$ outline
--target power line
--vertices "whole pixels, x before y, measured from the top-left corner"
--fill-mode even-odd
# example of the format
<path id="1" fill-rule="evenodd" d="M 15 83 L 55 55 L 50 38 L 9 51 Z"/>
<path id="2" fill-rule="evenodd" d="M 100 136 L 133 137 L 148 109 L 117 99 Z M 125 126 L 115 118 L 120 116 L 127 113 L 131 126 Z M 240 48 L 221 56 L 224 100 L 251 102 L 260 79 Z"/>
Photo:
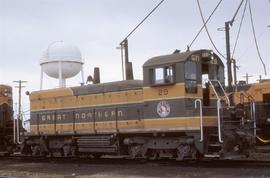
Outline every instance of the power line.
<path id="1" fill-rule="evenodd" d="M 120 44 L 124 42 L 138 27 L 153 13 L 165 0 L 161 0 L 150 12 L 136 27 L 128 34 Z"/>
<path id="2" fill-rule="evenodd" d="M 263 66 L 264 70 L 265 77 L 267 75 L 266 68 L 265 64 L 261 56 L 260 50 L 259 49 L 257 40 L 255 30 L 253 17 L 252 12 L 250 0 L 248 0 L 249 2 L 249 7 L 250 17 L 252 29 L 254 39 L 257 52 L 259 58 Z"/>
<path id="3" fill-rule="evenodd" d="M 219 55 L 223 57 L 224 59 L 225 57 L 217 48 L 213 41 L 206 25 L 206 22 L 203 15 L 199 0 L 197 0 L 198 7 L 200 12 L 201 18 L 203 22 L 205 30 L 206 30 L 208 37 L 211 43 Z"/>
<path id="4" fill-rule="evenodd" d="M 238 61 L 244 57 L 246 56 L 248 50 L 252 47 L 253 47 L 254 43 L 252 42 L 250 42 L 247 47 L 243 50 L 242 51 L 238 58 L 237 59 Z M 261 39 L 263 36 L 267 31 L 267 29 L 266 29 L 260 33 L 257 38 L 257 39 Z"/>
<path id="5" fill-rule="evenodd" d="M 240 33 L 242 26 L 242 25 L 244 18 L 246 10 L 248 0 L 246 0 L 243 12 L 241 19 L 241 20 L 238 31 L 235 43 L 232 54 L 232 58 L 233 58 L 237 44 L 239 39 Z"/>
<path id="6" fill-rule="evenodd" d="M 231 21 L 231 23 L 233 23 L 239 11 L 239 10 L 241 7 L 244 1 L 245 0 L 242 0 L 239 5 Z"/>
<path id="7" fill-rule="evenodd" d="M 135 32 L 137 28 L 142 25 L 145 20 L 159 7 L 165 0 L 161 0 L 151 11 L 147 14 L 139 24 L 134 27 L 131 31 L 120 43 L 121 54 L 122 68 L 122 76 L 124 81 L 124 70 L 125 72 L 125 79 L 128 80 L 132 80 L 134 79 L 133 75 L 132 62 L 129 62 L 128 45 L 128 38 Z"/>
<path id="8" fill-rule="evenodd" d="M 189 47 L 191 47 L 201 32 L 204 28 L 205 26 L 209 21 L 219 6 L 221 4 L 222 0 L 220 0 L 212 12 L 208 18 L 207 17 L 206 23 L 203 24 L 203 25 L 198 32 L 195 37 L 192 41 L 188 46 Z"/>
<path id="9" fill-rule="evenodd" d="M 270 0 L 268 0 L 269 4 L 269 8 L 270 6 Z M 266 26 L 269 27 L 270 27 L 270 25 Z M 269 12 L 269 11 L 268 10 L 268 12 Z"/>

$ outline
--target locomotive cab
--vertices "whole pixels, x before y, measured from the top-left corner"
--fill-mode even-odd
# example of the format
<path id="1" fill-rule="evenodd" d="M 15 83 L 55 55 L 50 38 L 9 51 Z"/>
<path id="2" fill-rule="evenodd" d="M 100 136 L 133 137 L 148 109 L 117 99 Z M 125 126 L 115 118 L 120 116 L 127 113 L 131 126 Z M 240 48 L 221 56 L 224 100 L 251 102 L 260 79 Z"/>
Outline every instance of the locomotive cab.
<path id="1" fill-rule="evenodd" d="M 206 157 L 215 158 L 223 156 L 229 156 L 237 154 L 241 155 L 252 145 L 253 131 L 250 126 L 245 131 L 245 121 L 250 125 L 250 121 L 246 121 L 244 115 L 236 114 L 237 108 L 231 106 L 228 95 L 225 91 L 224 72 L 224 65 L 219 57 L 210 50 L 197 50 L 156 57 L 149 59 L 144 65 L 144 84 L 143 88 L 144 98 L 144 129 L 159 132 L 171 132 L 177 137 L 182 134 L 186 135 L 186 140 L 192 138 L 192 142 L 196 145 L 196 149 Z M 184 149 L 192 150 L 192 144 Z M 189 144 L 184 142 L 183 147 Z M 241 143 L 237 138 L 242 138 Z M 247 146 L 238 146 L 240 145 L 249 145 Z M 183 159 L 181 155 L 179 159 Z"/>
<path id="2" fill-rule="evenodd" d="M 201 99 L 204 107 L 216 105 L 217 96 L 214 94 L 220 92 L 220 87 L 224 87 L 224 65 L 218 56 L 210 50 L 199 50 L 195 51 L 190 51 L 151 58 L 143 65 L 144 79 L 144 101 L 150 105 L 154 102 L 148 103 L 150 100 L 159 102 L 162 100 L 172 104 L 172 109 L 176 111 L 172 113 L 171 117 L 176 116 L 186 117 L 197 116 L 194 112 L 194 103 L 196 99 Z M 149 109 L 145 109 L 145 113 L 147 114 Z M 158 114 L 154 117 L 163 117 Z M 217 86 L 219 83 L 222 86 Z M 215 80 L 217 83 L 213 83 Z"/>

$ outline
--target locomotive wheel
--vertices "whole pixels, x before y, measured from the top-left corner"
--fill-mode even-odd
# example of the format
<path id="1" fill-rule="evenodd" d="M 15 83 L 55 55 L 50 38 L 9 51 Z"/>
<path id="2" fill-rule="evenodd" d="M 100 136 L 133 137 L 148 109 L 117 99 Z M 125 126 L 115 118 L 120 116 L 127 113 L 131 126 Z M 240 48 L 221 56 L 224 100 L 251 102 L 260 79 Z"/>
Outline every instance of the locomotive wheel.
<path id="1" fill-rule="evenodd" d="M 182 160 L 186 157 L 190 155 L 191 149 L 190 145 L 187 144 L 183 145 L 185 144 L 181 144 L 177 149 L 177 160 Z"/>
<path id="2" fill-rule="evenodd" d="M 32 156 L 41 156 L 41 150 L 39 145 L 36 145 L 32 146 L 31 151 L 32 149 Z"/>
<path id="3" fill-rule="evenodd" d="M 159 155 L 157 150 L 148 150 L 147 155 L 147 159 L 150 160 L 155 160 L 159 158 Z"/>
<path id="4" fill-rule="evenodd" d="M 133 159 L 144 156 L 143 151 L 143 146 L 141 145 L 132 145 L 128 147 L 128 153 L 130 158 Z"/>

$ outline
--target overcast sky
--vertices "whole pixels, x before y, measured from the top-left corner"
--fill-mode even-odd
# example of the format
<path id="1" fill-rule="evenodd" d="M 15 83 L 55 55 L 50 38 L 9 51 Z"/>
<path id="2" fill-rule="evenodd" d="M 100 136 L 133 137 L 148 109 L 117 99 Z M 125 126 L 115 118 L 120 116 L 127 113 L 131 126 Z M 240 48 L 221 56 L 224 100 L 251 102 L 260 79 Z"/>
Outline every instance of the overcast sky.
<path id="1" fill-rule="evenodd" d="M 145 16 L 160 0 L 35 0 L 0 0 L 0 83 L 14 86 L 12 80 L 28 80 L 25 90 L 31 91 L 39 90 L 40 70 L 39 62 L 42 54 L 51 42 L 62 40 L 66 43 L 76 45 L 81 51 L 85 63 L 84 68 L 85 76 L 93 73 L 93 67 L 97 66 L 101 68 L 101 82 L 121 80 L 121 68 L 120 51 L 115 48 L 123 39 Z M 130 59 L 133 63 L 135 78 L 142 79 L 142 64 L 151 57 L 171 53 L 176 49 L 185 51 L 187 46 L 193 39 L 202 24 L 196 0 L 166 0 L 155 13 L 129 38 L 129 49 Z M 248 12 L 247 10 L 237 49 L 234 56 L 240 66 L 238 73 L 239 77 L 247 72 L 252 75 L 263 74 L 263 69 L 256 52 Z M 269 0 L 251 0 L 256 32 L 262 57 L 270 74 L 270 27 L 270 4 Z M 224 22 L 231 19 L 241 0 L 224 0 L 209 23 L 208 27 L 212 37 L 219 50 L 225 55 L 225 32 L 216 29 L 224 26 Z M 206 48 L 213 49 L 204 31 L 194 44 L 190 50 Z M 202 9 L 206 18 L 212 11 L 219 0 L 201 0 Z M 243 8 L 242 7 L 231 29 L 231 41 L 233 46 L 237 33 Z M 57 80 L 44 77 L 44 88 L 50 88 L 57 87 Z M 67 81 L 67 85 L 72 86 L 77 85 L 80 81 L 79 75 L 72 79 Z"/>

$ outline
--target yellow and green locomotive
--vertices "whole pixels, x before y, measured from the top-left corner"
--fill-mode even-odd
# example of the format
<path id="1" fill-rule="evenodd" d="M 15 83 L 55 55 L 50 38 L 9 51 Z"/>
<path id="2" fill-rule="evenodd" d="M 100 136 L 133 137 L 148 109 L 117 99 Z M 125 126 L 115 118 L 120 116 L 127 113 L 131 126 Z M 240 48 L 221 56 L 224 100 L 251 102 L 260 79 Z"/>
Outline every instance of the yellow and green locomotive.
<path id="1" fill-rule="evenodd" d="M 202 156 L 213 158 L 226 158 L 234 156 L 247 156 L 254 142 L 254 129 L 246 122 L 242 112 L 238 112 L 239 108 L 232 106 L 224 89 L 224 66 L 220 58 L 210 50 L 204 50 L 189 51 L 154 57 L 145 62 L 143 66 L 143 80 L 127 80 L 114 82 L 91 84 L 77 87 L 61 88 L 32 92 L 30 96 L 31 110 L 31 132 L 24 139 L 22 151 L 25 154 L 55 156 L 71 156 L 90 155 L 94 156 L 109 155 L 127 155 L 132 158 L 140 157 L 153 159 L 160 158 L 171 158 L 180 160 L 187 159 L 195 159 Z"/>
<path id="2" fill-rule="evenodd" d="M 257 83 L 247 84 L 245 83 L 238 85 L 237 90 L 234 95 L 234 99 L 236 103 L 237 103 L 247 104 L 251 102 L 253 103 L 254 111 L 255 109 L 254 115 L 256 119 L 256 144 L 261 146 L 266 145 L 270 145 L 270 135 L 269 131 L 270 127 L 270 81 L 268 80 L 261 80 Z M 251 115 L 251 112 L 246 114 Z"/>
<path id="3" fill-rule="evenodd" d="M 12 147 L 14 146 L 13 139 L 13 108 L 12 91 L 12 87 L 5 85 L 0 85 L 0 153 L 1 155 L 6 154 L 12 152 Z"/>

